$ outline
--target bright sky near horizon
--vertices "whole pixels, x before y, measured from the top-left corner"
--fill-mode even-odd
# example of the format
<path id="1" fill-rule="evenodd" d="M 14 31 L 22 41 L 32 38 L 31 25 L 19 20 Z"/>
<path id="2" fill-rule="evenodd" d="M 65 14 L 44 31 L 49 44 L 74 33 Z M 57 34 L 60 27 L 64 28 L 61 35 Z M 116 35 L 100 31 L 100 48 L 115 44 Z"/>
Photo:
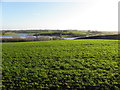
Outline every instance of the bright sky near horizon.
<path id="1" fill-rule="evenodd" d="M 55 0 L 51 1 L 52 2 L 45 1 L 47 2 L 39 1 L 38 3 L 38 0 L 33 2 L 32 0 L 28 0 L 23 2 L 18 0 L 19 1 L 13 0 L 3 0 L 1 3 L 0 1 L 0 5 L 2 5 L 2 16 L 1 15 L 2 19 L 2 27 L 0 27 L 0 29 L 24 29 L 69 29 L 86 30 L 90 30 L 113 31 L 117 31 L 118 29 L 118 0 L 79 0 L 79 2 L 76 0 L 70 1 L 66 0 L 66 2 L 61 0 L 61 1 L 55 2 Z"/>

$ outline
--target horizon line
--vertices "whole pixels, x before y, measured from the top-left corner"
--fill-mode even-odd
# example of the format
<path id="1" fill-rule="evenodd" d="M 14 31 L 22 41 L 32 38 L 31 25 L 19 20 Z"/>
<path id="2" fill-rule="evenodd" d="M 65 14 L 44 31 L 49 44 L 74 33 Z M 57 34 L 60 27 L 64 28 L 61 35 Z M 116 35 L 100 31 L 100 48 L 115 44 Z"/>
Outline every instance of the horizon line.
<path id="1" fill-rule="evenodd" d="M 110 31 L 106 30 L 92 30 L 88 29 L 90 30 L 84 30 L 76 29 L 0 29 L 0 31 L 2 31 L 7 30 L 5 31 L 9 30 L 7 31 L 12 30 L 10 31 L 14 30 L 12 31 L 17 30 L 72 30 L 83 31 L 87 31 L 91 30 L 89 31 L 99 31 L 112 32 L 119 32 L 119 30 L 108 30 Z"/>

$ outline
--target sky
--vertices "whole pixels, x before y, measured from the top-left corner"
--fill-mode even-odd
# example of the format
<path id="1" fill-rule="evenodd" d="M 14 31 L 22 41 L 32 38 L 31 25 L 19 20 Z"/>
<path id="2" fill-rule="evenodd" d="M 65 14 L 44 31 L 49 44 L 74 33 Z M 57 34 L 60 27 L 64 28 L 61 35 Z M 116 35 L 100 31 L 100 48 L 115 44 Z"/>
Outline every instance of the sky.
<path id="1" fill-rule="evenodd" d="M 33 0 L 2 0 L 0 3 L 0 12 L 2 13 L 0 17 L 2 19 L 0 23 L 1 24 L 0 29 L 3 30 L 10 29 L 8 30 L 33 29 L 62 29 L 83 30 L 88 30 L 107 31 L 118 31 L 118 1 L 120 0 L 63 0 Z"/>

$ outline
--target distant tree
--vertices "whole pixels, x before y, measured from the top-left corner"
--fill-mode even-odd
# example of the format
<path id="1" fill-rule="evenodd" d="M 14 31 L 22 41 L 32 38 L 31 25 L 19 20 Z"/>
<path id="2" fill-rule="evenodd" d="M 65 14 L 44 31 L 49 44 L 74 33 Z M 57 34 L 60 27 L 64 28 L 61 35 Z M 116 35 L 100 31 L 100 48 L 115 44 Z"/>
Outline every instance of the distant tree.
<path id="1" fill-rule="evenodd" d="M 63 30 L 60 30 L 59 33 L 59 37 L 62 38 L 62 36 Z"/>
<path id="2" fill-rule="evenodd" d="M 37 33 L 33 35 L 36 36 L 37 39 L 40 34 L 38 33 Z"/>
<path id="3" fill-rule="evenodd" d="M 2 35 L 5 35 L 6 31 L 2 31 Z"/>
<path id="4" fill-rule="evenodd" d="M 88 32 L 91 32 L 91 30 L 88 30 Z"/>

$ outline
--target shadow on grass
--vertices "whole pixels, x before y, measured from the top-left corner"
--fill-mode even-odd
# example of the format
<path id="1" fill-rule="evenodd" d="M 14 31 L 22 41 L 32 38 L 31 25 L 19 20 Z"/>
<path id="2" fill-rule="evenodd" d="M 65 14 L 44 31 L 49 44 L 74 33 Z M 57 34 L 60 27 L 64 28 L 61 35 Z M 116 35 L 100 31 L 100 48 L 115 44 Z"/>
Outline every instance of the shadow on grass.
<path id="1" fill-rule="evenodd" d="M 107 39 L 116 40 L 120 40 L 120 34 L 116 34 L 118 35 L 107 35 L 95 36 L 88 37 L 80 38 L 75 38 L 78 39 Z"/>
<path id="2" fill-rule="evenodd" d="M 62 40 L 59 38 L 53 38 L 45 37 L 42 37 L 38 38 L 2 38 L 1 37 L 0 42 L 24 42 L 37 41 L 43 41 L 56 40 Z"/>

